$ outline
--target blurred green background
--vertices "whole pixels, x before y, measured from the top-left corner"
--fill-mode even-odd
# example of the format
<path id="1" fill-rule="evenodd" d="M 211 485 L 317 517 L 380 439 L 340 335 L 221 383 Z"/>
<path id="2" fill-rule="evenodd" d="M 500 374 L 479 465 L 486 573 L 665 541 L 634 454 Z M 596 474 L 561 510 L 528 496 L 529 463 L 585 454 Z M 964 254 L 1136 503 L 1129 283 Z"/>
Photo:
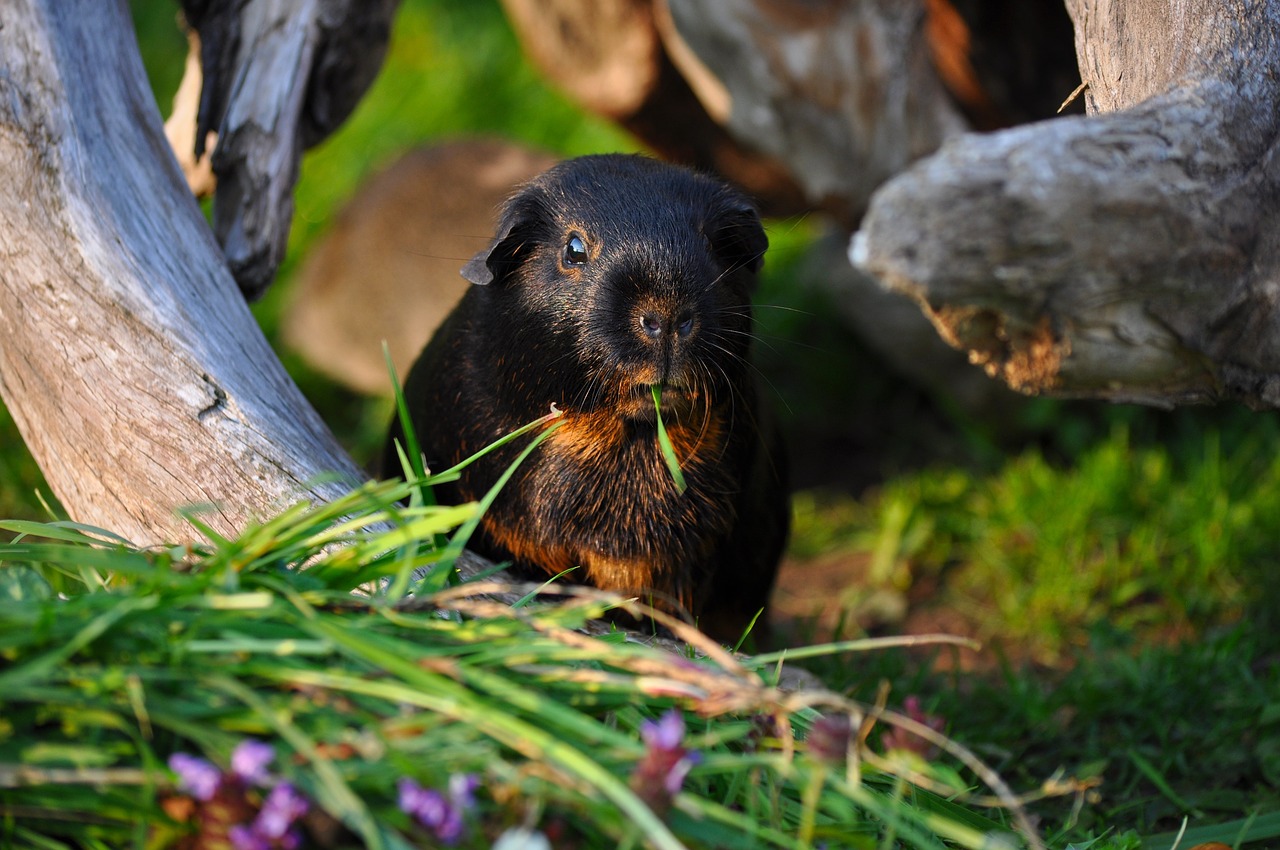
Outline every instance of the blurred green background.
<path id="1" fill-rule="evenodd" d="M 830 681 L 859 693 L 887 676 L 899 691 L 930 694 L 933 706 L 989 746 L 994 761 L 1034 782 L 1061 766 L 1104 770 L 1125 802 L 1107 811 L 1144 824 L 1162 824 L 1180 812 L 1243 812 L 1262 801 L 1275 805 L 1280 785 L 1279 583 L 1274 578 L 1280 549 L 1280 427 L 1275 414 L 1232 407 L 1164 411 L 1082 402 L 1030 400 L 994 421 L 964 413 L 897 378 L 836 320 L 824 297 L 796 284 L 797 270 L 821 223 L 800 219 L 767 223 L 772 244 L 759 301 L 786 309 L 761 309 L 759 359 L 796 448 L 799 484 L 788 574 L 836 577 L 822 618 L 797 614 L 789 633 L 799 639 L 875 631 L 957 631 L 980 638 L 996 649 L 973 664 L 1005 674 L 960 686 L 920 658 L 824 669 Z M 545 84 L 525 61 L 495 0 L 404 0 L 383 72 L 350 121 L 304 159 L 288 256 L 277 283 L 254 312 L 296 380 L 356 459 L 367 464 L 380 444 L 390 405 L 337 388 L 279 345 L 277 330 L 297 264 L 363 180 L 415 145 L 464 134 L 488 132 L 564 155 L 639 149 L 626 133 L 577 109 Z M 171 0 L 131 0 L 143 55 L 163 114 L 176 88 L 186 47 Z M 42 480 L 6 410 L 0 410 L 0 517 L 43 518 Z"/>

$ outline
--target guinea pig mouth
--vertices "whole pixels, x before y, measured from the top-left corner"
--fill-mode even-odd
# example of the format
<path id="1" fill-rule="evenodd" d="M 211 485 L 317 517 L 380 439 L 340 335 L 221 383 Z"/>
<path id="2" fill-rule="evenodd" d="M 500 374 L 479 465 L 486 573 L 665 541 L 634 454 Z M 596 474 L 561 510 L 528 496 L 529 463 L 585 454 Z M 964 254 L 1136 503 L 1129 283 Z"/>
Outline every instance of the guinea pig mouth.
<path id="1" fill-rule="evenodd" d="M 699 393 L 693 389 L 681 384 L 659 384 L 663 419 L 674 422 L 689 417 L 698 403 Z M 640 402 L 645 409 L 645 419 L 652 420 L 658 418 L 654 416 L 653 384 L 642 384 L 635 389 L 640 398 Z"/>
<path id="2" fill-rule="evenodd" d="M 664 419 L 677 419 L 689 413 L 694 405 L 696 394 L 686 387 L 676 384 L 659 384 L 661 393 L 660 400 L 661 411 Z M 625 414 L 630 418 L 652 421 L 656 419 L 652 385 L 647 383 L 637 383 L 631 387 L 631 391 L 624 404 Z"/>

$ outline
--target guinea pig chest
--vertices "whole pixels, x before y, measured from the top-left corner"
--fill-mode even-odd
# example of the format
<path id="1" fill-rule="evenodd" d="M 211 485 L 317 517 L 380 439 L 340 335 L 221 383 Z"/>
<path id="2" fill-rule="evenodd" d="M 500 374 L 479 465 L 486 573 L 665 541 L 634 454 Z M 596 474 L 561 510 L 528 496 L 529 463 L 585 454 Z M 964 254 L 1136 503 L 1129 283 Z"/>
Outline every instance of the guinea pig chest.
<path id="1" fill-rule="evenodd" d="M 461 273 L 474 284 L 424 349 L 407 377 L 404 394 L 426 462 L 439 471 L 558 407 L 562 423 L 520 466 L 483 519 L 470 548 L 534 576 L 570 572 L 570 578 L 650 602 L 660 609 L 691 614 L 712 634 L 728 640 L 766 604 L 787 532 L 789 514 L 783 452 L 751 367 L 752 315 L 750 299 L 768 242 L 756 211 L 741 194 L 714 179 L 640 156 L 602 154 L 563 162 L 527 184 L 505 204 L 494 240 Z M 524 447 L 518 440 L 467 467 L 456 482 L 439 487 L 435 497 L 444 504 L 480 499 Z M 688 486 L 681 493 L 663 459 L 652 388 L 661 386 L 661 417 Z M 393 441 L 402 435 L 395 422 L 384 458 L 385 474 L 400 474 Z"/>

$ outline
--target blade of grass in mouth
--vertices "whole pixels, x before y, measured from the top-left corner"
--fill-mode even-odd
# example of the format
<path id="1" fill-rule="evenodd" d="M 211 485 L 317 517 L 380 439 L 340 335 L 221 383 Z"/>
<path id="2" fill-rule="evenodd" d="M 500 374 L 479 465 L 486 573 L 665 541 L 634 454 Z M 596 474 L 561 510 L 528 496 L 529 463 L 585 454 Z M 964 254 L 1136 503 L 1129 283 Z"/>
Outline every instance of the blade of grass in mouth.
<path id="1" fill-rule="evenodd" d="M 654 400 L 657 425 L 659 446 L 665 461 L 676 485 L 678 492 L 683 493 L 688 487 L 671 441 L 665 427 L 661 412 L 661 405 L 662 385 L 653 383 L 651 390 Z"/>

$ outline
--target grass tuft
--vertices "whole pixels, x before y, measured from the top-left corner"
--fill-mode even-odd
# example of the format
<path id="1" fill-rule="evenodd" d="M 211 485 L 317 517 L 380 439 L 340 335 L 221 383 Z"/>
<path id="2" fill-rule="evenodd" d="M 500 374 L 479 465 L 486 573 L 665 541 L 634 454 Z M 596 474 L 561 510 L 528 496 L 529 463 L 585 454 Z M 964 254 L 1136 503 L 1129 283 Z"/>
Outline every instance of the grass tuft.
<path id="1" fill-rule="evenodd" d="M 783 691 L 775 681 L 778 657 L 739 660 L 687 626 L 627 600 L 586 588 L 511 587 L 476 581 L 400 599 L 360 592 L 448 554 L 434 548 L 405 563 L 405 541 L 454 531 L 475 516 L 479 506 L 400 505 L 415 483 L 373 483 L 330 505 L 298 505 L 232 539 L 203 546 L 140 550 L 81 526 L 8 523 L 21 538 L 0 548 L 0 835 L 9 843 L 41 836 L 48 846 L 145 844 L 158 847 L 209 826 L 206 818 L 182 817 L 173 800 L 183 797 L 165 763 L 175 752 L 193 752 L 225 770 L 237 745 L 250 738 L 274 745 L 279 773 L 357 845 L 401 848 L 421 839 L 421 828 L 397 804 L 397 784 L 408 778 L 422 788 L 447 789 L 451 776 L 474 775 L 481 780 L 463 844 L 487 847 L 506 826 L 527 822 L 573 836 L 580 846 L 758 847 L 867 846 L 890 841 L 915 848 L 1017 846 L 1013 831 L 1018 822 L 1036 840 L 1019 811 L 989 813 L 967 808 L 960 770 L 978 771 L 1008 803 L 1015 798 L 973 755 L 912 718 L 813 688 Z M 847 717 L 847 731 L 892 725 L 944 748 L 956 767 L 881 755 L 862 737 L 847 737 L 836 756 L 814 752 L 806 740 L 815 723 Z M 660 621 L 696 649 L 692 657 L 597 627 L 594 636 L 579 630 L 615 609 Z M 688 773 L 674 790 L 645 784 L 646 769 L 676 751 L 689 756 Z M 679 742 L 657 743 L 649 726 L 674 709 L 688 726 Z M 519 608 L 498 601 L 502 594 L 527 595 Z"/>

